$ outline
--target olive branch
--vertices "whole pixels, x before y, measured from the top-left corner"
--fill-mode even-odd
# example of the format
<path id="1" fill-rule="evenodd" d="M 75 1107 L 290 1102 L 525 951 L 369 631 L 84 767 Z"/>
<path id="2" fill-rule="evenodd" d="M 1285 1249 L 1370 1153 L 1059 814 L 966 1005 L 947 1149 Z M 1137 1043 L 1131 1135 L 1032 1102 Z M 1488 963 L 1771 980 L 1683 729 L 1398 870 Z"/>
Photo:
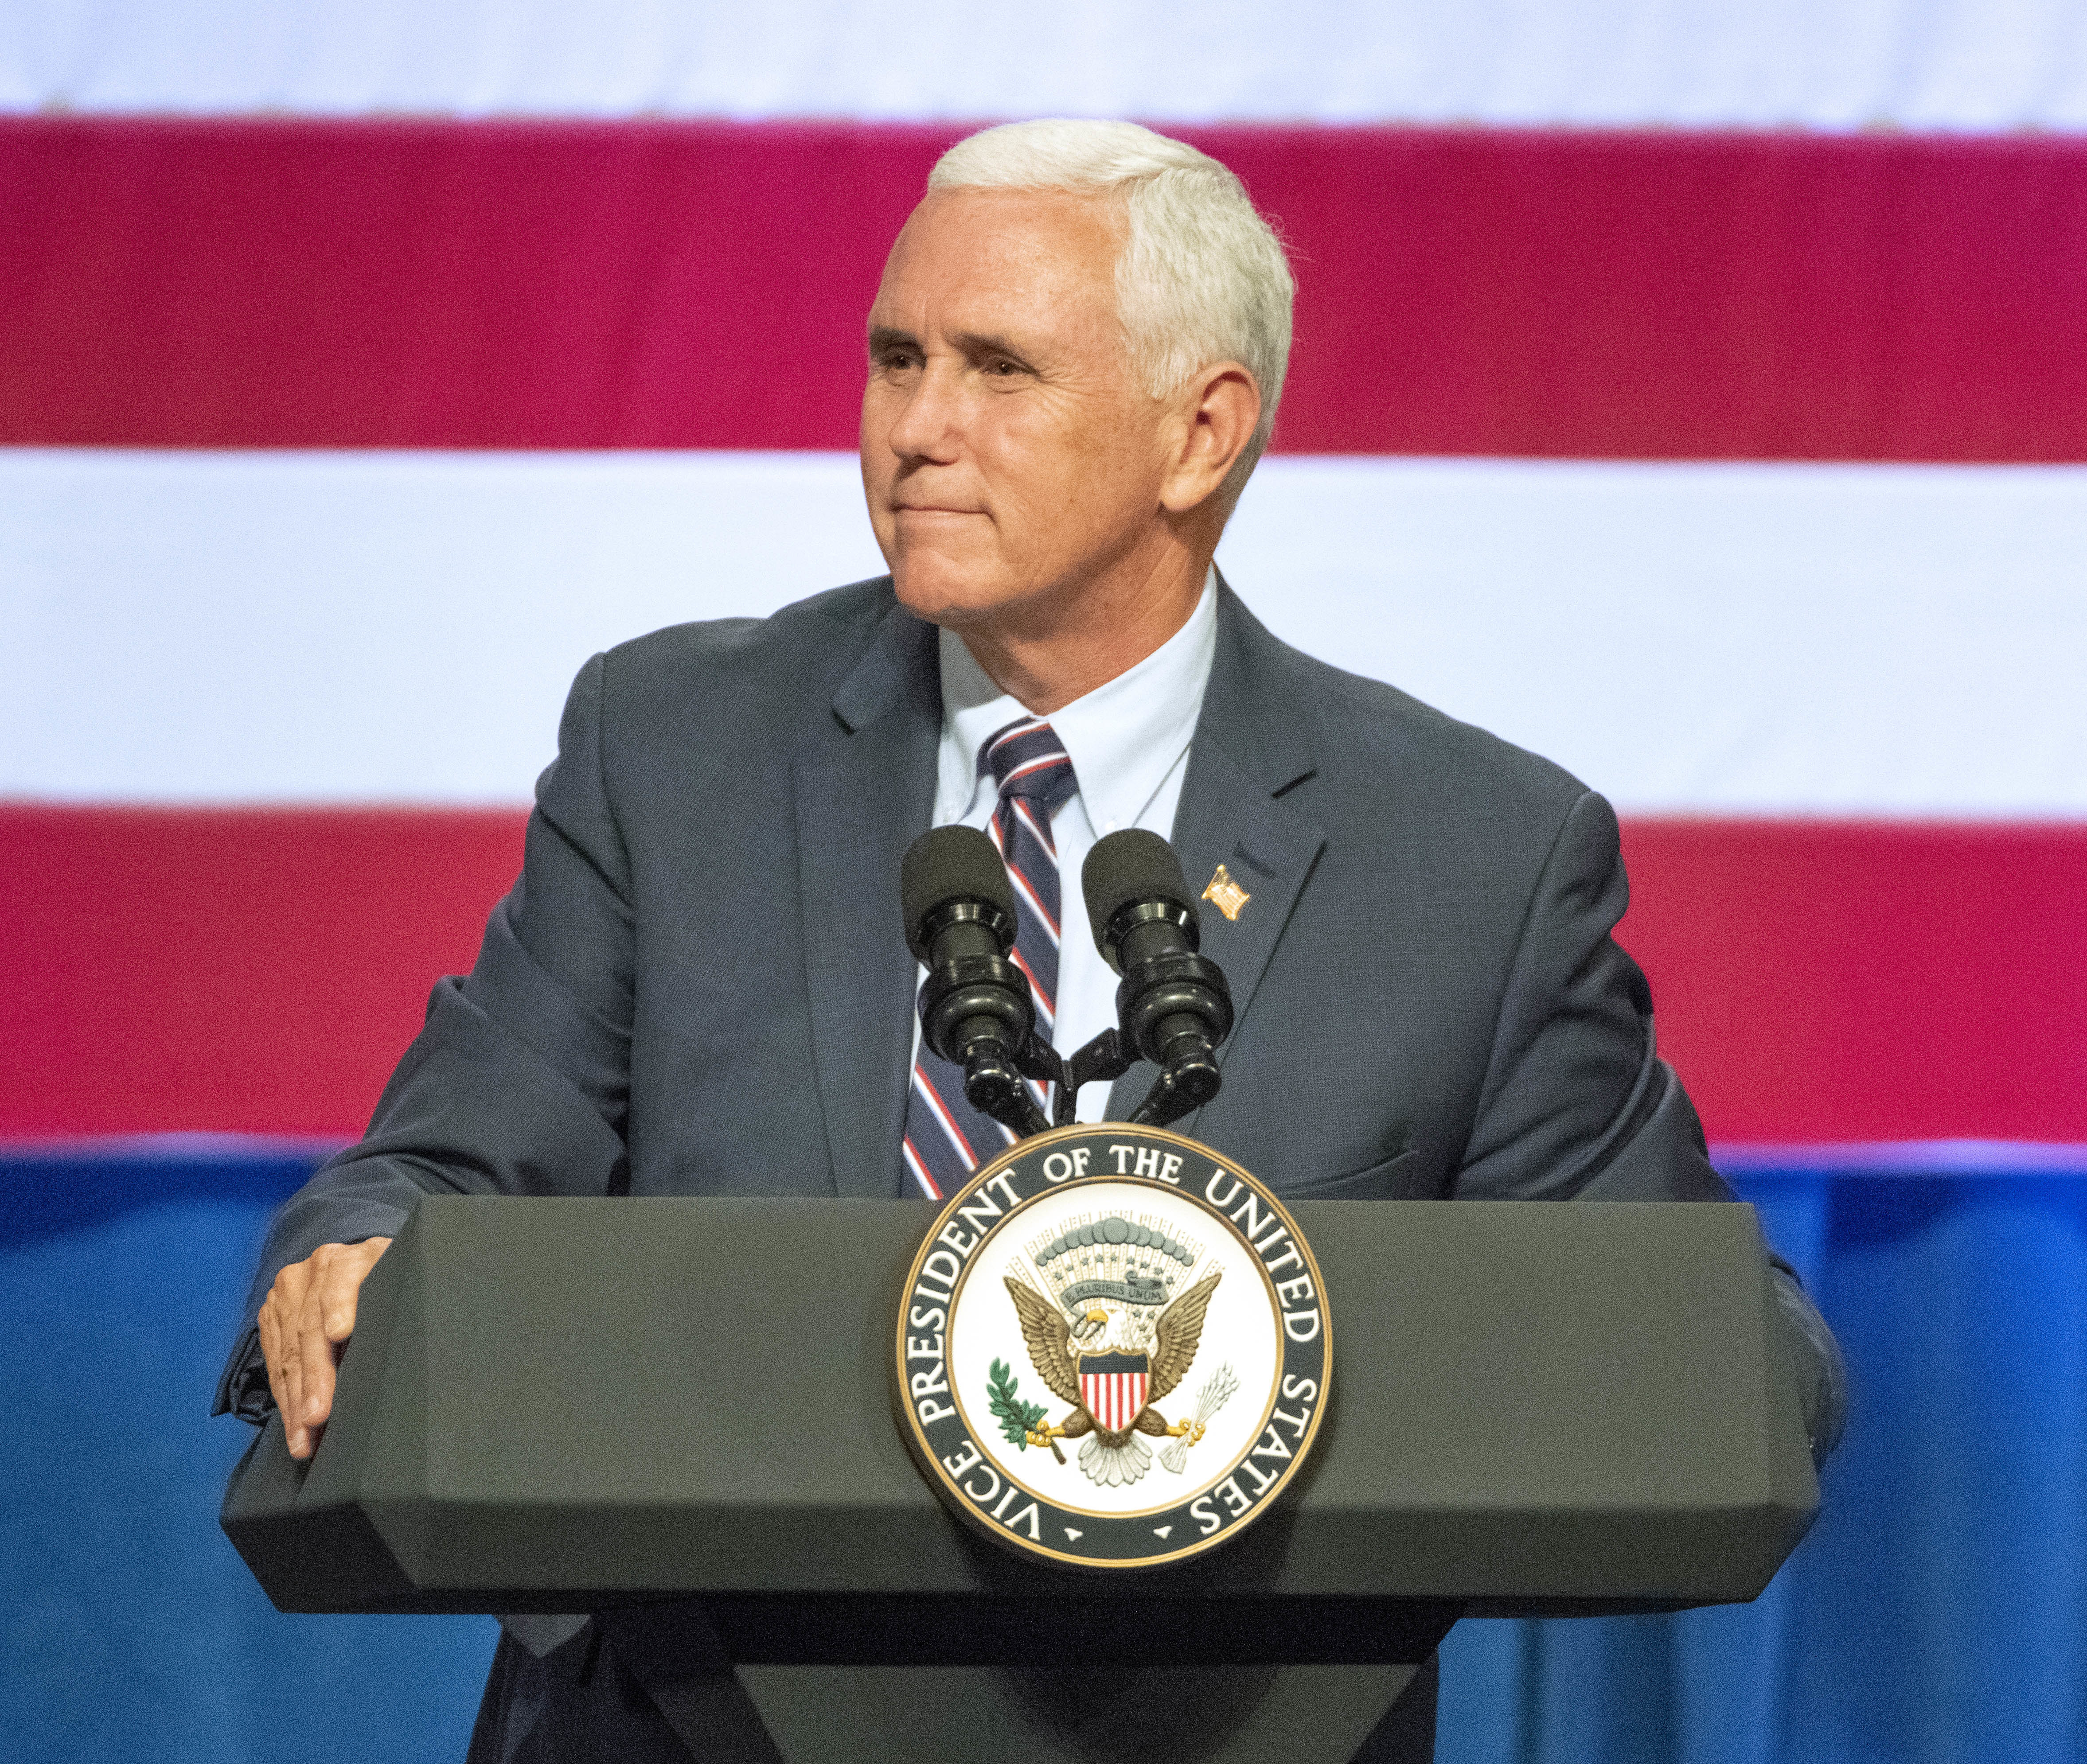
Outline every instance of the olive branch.
<path id="1" fill-rule="evenodd" d="M 1006 1362 L 997 1358 L 991 1362 L 989 1381 L 989 1404 L 991 1412 L 1000 1421 L 1005 1437 L 1020 1449 L 1027 1450 L 1029 1434 L 1043 1422 L 1047 1411 L 1044 1405 L 1025 1403 L 1017 1394 L 1017 1379 Z"/>

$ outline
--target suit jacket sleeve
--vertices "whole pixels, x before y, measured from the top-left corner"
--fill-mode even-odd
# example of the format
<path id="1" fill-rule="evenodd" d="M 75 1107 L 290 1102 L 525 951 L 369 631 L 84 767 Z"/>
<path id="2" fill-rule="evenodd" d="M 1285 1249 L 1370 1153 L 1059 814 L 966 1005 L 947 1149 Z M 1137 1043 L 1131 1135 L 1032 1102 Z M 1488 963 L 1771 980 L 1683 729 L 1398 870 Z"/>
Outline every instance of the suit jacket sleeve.
<path id="1" fill-rule="evenodd" d="M 1709 1162 L 1700 1118 L 1672 1069 L 1657 1053 L 1650 991 L 1642 972 L 1611 935 L 1629 898 L 1616 821 L 1607 802 L 1590 790 L 1578 795 L 1563 821 L 1530 901 L 1504 995 L 1475 1124 L 1457 1179 L 1461 1198 L 1614 1200 L 1731 1200 L 1732 1192 Z M 1845 1369 L 1832 1335 L 1786 1263 L 1775 1260 L 1773 1275 L 1778 1318 L 1798 1378 L 1815 1458 L 1822 1461 L 1843 1430 L 1846 1391 Z"/>
<path id="2" fill-rule="evenodd" d="M 539 781 L 520 880 L 492 913 L 476 963 L 467 978 L 446 977 L 433 989 L 425 1025 L 382 1094 L 365 1139 L 326 1163 L 276 1214 L 244 1313 L 250 1321 L 220 1378 L 214 1411 L 261 1421 L 271 1405 L 253 1320 L 278 1272 L 324 1244 L 396 1234 L 423 1193 L 592 1195 L 614 1192 L 628 1180 L 625 1136 L 634 962 L 628 860 L 606 784 L 601 742 L 604 658 L 597 655 L 578 676 L 561 721 L 558 757 Z"/>

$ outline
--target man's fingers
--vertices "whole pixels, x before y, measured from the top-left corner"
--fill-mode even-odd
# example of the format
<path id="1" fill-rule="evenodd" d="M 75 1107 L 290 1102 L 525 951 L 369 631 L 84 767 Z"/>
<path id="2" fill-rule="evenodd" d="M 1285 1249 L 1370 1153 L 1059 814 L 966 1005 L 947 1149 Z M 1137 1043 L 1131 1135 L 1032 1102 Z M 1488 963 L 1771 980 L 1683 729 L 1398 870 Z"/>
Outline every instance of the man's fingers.
<path id="1" fill-rule="evenodd" d="M 291 1416 L 301 1425 L 314 1428 L 323 1423 L 330 1412 L 334 1380 L 334 1348 L 324 1329 L 325 1281 L 324 1274 L 309 1288 L 297 1325 L 294 1358 L 297 1369 L 298 1396 Z"/>
<path id="2" fill-rule="evenodd" d="M 321 1289 L 320 1327 L 326 1338 L 333 1344 L 344 1343 L 352 1333 L 356 1315 L 361 1273 L 351 1278 L 340 1270 L 331 1271 Z"/>
<path id="3" fill-rule="evenodd" d="M 280 1270 L 256 1321 L 271 1396 L 284 1419 L 290 1455 L 307 1459 L 316 1447 L 317 1434 L 331 1412 L 338 1344 L 348 1340 L 355 1326 L 361 1284 L 391 1244 L 389 1238 L 373 1238 L 356 1245 L 323 1245 L 306 1259 Z"/>
<path id="4" fill-rule="evenodd" d="M 271 1304 L 265 1301 L 257 1318 L 259 1344 L 271 1397 L 279 1410 L 283 1408 L 286 1394 L 280 1386 L 280 1332 Z"/>
<path id="5" fill-rule="evenodd" d="M 344 1342 L 352 1335 L 357 1313 L 360 1288 L 369 1271 L 389 1246 L 391 1239 L 378 1238 L 340 1248 L 326 1263 L 321 1279 L 321 1326 L 327 1339 L 335 1344 Z"/>
<path id="6" fill-rule="evenodd" d="M 282 1270 L 262 1310 L 261 1331 L 271 1385 L 283 1416 L 290 1454 L 299 1459 L 310 1456 L 331 1410 L 339 1344 L 348 1340 L 355 1326 L 361 1284 L 392 1240 L 373 1238 L 357 1245 L 323 1245 L 303 1263 Z"/>
<path id="7" fill-rule="evenodd" d="M 297 1322 L 309 1280 L 309 1261 L 287 1266 L 280 1271 L 262 1307 L 257 1323 L 272 1397 L 288 1426 L 299 1403 L 298 1372 L 294 1351 Z"/>

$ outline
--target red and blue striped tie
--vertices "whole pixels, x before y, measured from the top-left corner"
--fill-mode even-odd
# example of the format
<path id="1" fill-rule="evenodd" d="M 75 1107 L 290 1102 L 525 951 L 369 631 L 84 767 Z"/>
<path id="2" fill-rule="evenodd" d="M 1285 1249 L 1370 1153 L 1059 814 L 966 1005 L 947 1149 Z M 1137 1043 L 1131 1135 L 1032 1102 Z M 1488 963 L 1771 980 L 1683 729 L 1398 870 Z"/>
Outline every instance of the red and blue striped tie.
<path id="1" fill-rule="evenodd" d="M 1026 717 L 998 731 L 983 744 L 977 766 L 981 778 L 989 771 L 997 782 L 1000 797 L 988 830 L 1006 863 L 1016 903 L 1018 931 L 1013 958 L 1029 978 L 1036 1006 L 1038 1035 L 1048 1042 L 1053 1038 L 1060 942 L 1060 874 L 1050 820 L 1054 808 L 1073 794 L 1077 784 L 1070 761 L 1047 721 Z M 911 1077 L 903 1151 L 907 1191 L 940 1199 L 960 1185 L 971 1171 L 1014 1140 L 1014 1132 L 972 1107 L 964 1097 L 962 1069 L 934 1054 L 922 1042 Z M 1039 1106 L 1048 1113 L 1052 1104 L 1044 1088 L 1032 1084 Z"/>

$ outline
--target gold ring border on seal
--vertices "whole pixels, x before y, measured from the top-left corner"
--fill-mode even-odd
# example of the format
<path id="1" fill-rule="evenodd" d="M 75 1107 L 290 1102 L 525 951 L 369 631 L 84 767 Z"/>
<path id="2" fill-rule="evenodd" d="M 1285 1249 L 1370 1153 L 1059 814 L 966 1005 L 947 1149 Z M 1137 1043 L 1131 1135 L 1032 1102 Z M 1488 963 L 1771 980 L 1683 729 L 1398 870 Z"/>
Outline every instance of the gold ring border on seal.
<path id="1" fill-rule="evenodd" d="M 1098 1572 L 1132 1572 L 1180 1562 L 1229 1543 L 1284 1498 L 1315 1443 L 1330 1399 L 1333 1366 L 1331 1301 L 1315 1255 L 1281 1199 L 1243 1166 L 1206 1144 L 1165 1128 L 1120 1121 L 1072 1124 L 1017 1141 L 976 1170 L 960 1188 L 945 1199 L 907 1267 L 894 1318 L 892 1396 L 908 1450 L 942 1501 L 967 1526 L 1016 1554 Z M 907 1303 L 941 1231 L 974 1191 L 1018 1160 L 1074 1140 L 1128 1134 L 1146 1136 L 1186 1148 L 1251 1185 L 1291 1234 L 1321 1297 L 1321 1387 L 1304 1435 L 1273 1491 L 1258 1499 L 1245 1515 L 1174 1551 L 1130 1560 L 1104 1560 L 1077 1555 L 1025 1540 L 978 1514 L 928 1446 L 910 1399 L 904 1374 Z M 1270 1279 L 1258 1253 L 1227 1216 L 1201 1202 L 1204 1210 L 1247 1243 L 1265 1280 Z M 1108 1174 L 1089 1180 L 1132 1182 L 1182 1192 L 1154 1179 Z M 956 1297 L 967 1280 L 971 1263 L 967 1257 L 948 1302 L 953 1321 Z M 997 1231 L 1044 1193 L 1065 1192 L 1055 1188 L 1031 1196 L 1009 1210 Z M 1096 1515 L 1108 1519 L 1142 1515 Z"/>

